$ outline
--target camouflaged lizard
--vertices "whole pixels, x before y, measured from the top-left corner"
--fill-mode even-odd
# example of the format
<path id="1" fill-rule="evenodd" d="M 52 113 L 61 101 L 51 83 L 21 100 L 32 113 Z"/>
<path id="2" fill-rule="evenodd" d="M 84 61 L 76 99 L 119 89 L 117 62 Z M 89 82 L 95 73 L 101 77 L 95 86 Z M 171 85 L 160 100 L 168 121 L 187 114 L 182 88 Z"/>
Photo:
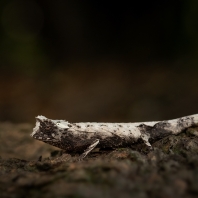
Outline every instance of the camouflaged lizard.
<path id="1" fill-rule="evenodd" d="M 32 132 L 31 136 L 36 139 L 57 147 L 62 149 L 69 153 L 81 153 L 80 158 L 83 158 L 90 152 L 95 148 L 111 148 L 128 147 L 133 144 L 139 142 L 143 142 L 150 148 L 152 148 L 151 143 L 156 141 L 171 134 L 178 134 L 187 128 L 194 126 L 198 126 L 198 114 L 188 116 L 176 119 L 164 121 L 143 122 L 131 123 L 96 123 L 94 122 L 70 123 L 64 120 L 55 120 L 49 119 L 43 116 L 36 116 L 36 125 Z"/>

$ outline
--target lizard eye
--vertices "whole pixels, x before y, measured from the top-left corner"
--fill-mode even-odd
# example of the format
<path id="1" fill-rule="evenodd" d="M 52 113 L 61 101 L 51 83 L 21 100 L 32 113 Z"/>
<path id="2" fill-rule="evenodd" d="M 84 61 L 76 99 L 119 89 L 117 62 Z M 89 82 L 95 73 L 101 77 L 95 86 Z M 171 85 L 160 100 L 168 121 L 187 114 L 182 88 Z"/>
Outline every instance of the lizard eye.
<path id="1" fill-rule="evenodd" d="M 67 124 L 67 123 L 62 122 L 64 123 L 58 122 L 57 121 L 56 126 L 58 126 L 60 128 L 65 128 L 63 129 L 69 128 Z"/>
<path id="2" fill-rule="evenodd" d="M 62 124 L 59 122 L 55 124 L 59 127 L 62 127 Z"/>

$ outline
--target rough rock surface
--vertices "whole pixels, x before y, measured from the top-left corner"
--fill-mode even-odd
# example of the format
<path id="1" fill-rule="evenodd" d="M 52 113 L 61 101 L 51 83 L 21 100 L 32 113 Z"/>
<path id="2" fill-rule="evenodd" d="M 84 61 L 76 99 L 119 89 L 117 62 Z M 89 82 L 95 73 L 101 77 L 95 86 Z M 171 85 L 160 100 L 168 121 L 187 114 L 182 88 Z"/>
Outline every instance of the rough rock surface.
<path id="1" fill-rule="evenodd" d="M 196 128 L 191 128 L 177 136 L 171 135 L 153 144 L 154 150 L 149 152 L 144 145 L 135 145 L 131 148 L 122 148 L 114 150 L 105 150 L 93 152 L 82 161 L 78 161 L 78 156 L 73 156 L 63 153 L 56 148 L 35 140 L 29 136 L 32 130 L 33 126 L 26 124 L 22 124 L 0 123 L 0 197 L 4 198 L 15 197 L 13 198 L 28 197 L 88 197 L 97 198 L 120 197 L 124 198 L 133 197 L 159 197 L 163 198 L 170 197 L 198 197 L 198 140 Z"/>

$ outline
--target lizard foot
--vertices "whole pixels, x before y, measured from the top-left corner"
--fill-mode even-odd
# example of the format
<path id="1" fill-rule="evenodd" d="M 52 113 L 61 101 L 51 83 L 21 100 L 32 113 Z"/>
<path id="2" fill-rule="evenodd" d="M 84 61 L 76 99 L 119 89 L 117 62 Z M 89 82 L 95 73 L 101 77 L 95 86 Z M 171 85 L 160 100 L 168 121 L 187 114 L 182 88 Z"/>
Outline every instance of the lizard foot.
<path id="1" fill-rule="evenodd" d="M 89 153 L 96 147 L 99 142 L 99 139 L 95 139 L 89 147 L 80 155 L 79 160 L 79 161 L 83 160 L 83 157 L 84 159 L 87 155 Z"/>

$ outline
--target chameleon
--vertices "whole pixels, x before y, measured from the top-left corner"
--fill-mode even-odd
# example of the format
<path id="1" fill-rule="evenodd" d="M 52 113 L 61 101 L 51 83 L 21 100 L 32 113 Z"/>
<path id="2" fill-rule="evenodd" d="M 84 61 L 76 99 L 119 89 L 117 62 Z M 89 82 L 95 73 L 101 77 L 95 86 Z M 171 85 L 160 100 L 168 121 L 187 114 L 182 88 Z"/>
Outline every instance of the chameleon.
<path id="1" fill-rule="evenodd" d="M 129 147 L 134 144 L 140 142 L 145 143 L 148 147 L 152 149 L 152 143 L 156 142 L 156 141 L 172 134 L 176 135 L 180 133 L 189 127 L 198 126 L 198 114 L 194 114 L 196 115 L 192 115 L 170 120 L 160 121 L 143 122 L 129 123 L 105 123 L 89 122 L 71 123 L 67 121 L 63 120 L 57 120 L 49 119 L 41 115 L 36 117 L 36 125 L 32 132 L 30 136 L 36 139 L 64 150 L 68 153 L 81 153 L 80 158 L 82 159 L 95 148 L 111 148 L 113 149 L 118 148 Z"/>

